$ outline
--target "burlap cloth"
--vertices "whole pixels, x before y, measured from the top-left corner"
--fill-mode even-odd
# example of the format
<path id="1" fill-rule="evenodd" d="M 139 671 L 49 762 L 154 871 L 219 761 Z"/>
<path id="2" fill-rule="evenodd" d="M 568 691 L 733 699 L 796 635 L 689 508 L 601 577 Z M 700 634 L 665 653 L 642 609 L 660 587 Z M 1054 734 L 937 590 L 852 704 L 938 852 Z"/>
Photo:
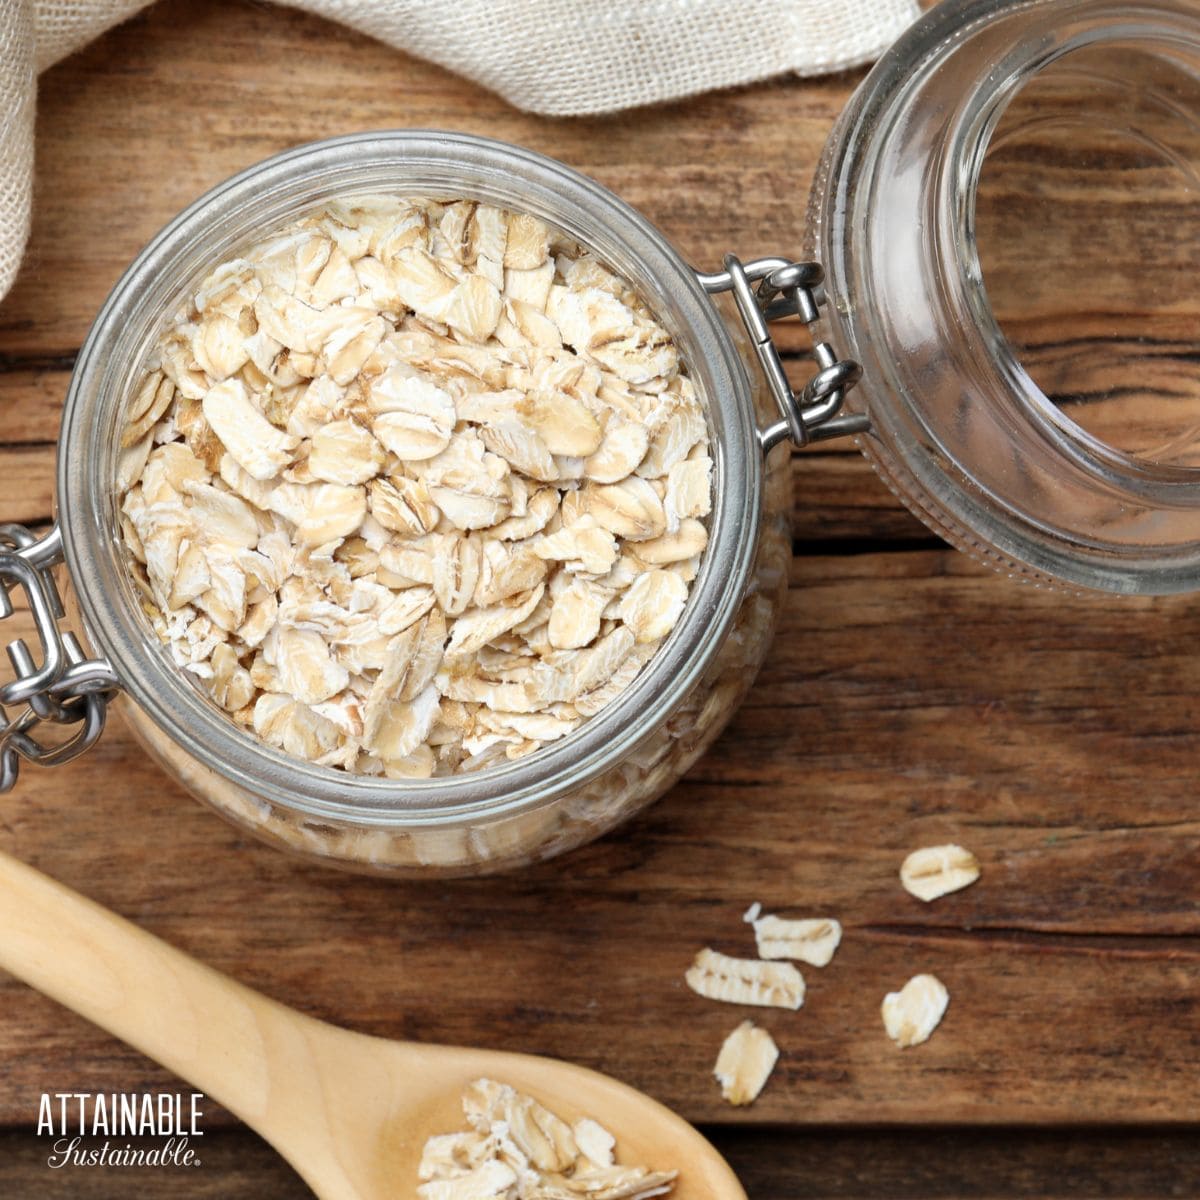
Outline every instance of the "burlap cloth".
<path id="1" fill-rule="evenodd" d="M 522 109 L 549 115 L 575 115 L 617 110 L 749 82 L 784 73 L 821 74 L 860 65 L 878 55 L 918 13 L 917 0 L 358 0 L 294 0 L 294 6 L 323 15 L 471 78 Z M 29 228 L 34 149 L 36 74 L 143 7 L 145 0 L 0 0 L 0 296 L 7 292 L 17 272 Z"/>

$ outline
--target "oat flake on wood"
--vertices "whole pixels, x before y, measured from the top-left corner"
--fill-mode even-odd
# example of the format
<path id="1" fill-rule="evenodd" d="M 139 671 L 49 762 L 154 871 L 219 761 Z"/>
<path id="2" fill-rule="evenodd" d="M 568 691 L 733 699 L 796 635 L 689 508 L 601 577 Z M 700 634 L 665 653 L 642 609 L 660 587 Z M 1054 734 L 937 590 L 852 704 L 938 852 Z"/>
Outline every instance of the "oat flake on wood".
<path id="1" fill-rule="evenodd" d="M 722 1096 L 734 1106 L 749 1105 L 758 1097 L 770 1076 L 778 1059 L 779 1051 L 770 1034 L 746 1020 L 728 1036 L 722 1046 L 714 1067 L 714 1075 L 722 1090 Z"/>
<path id="2" fill-rule="evenodd" d="M 888 1035 L 903 1049 L 926 1042 L 941 1021 L 949 1001 L 948 991 L 938 978 L 929 974 L 921 974 L 910 979 L 899 992 L 886 994 L 881 1006 L 881 1014 Z"/>
<path id="3" fill-rule="evenodd" d="M 796 1010 L 802 1006 L 805 994 L 805 982 L 799 971 L 789 963 L 732 958 L 706 947 L 699 952 L 684 977 L 688 986 L 700 996 L 727 1003 L 775 1007 Z"/>
<path id="4" fill-rule="evenodd" d="M 838 921 L 830 918 L 787 919 L 771 914 L 761 915 L 761 906 L 756 904 L 747 913 L 744 918 L 753 927 L 760 958 L 770 960 L 789 959 L 820 967 L 828 965 L 840 944 L 843 929 Z"/>
<path id="5" fill-rule="evenodd" d="M 979 863 L 974 854 L 958 845 L 947 844 L 919 849 L 908 855 L 901 867 L 900 874 L 902 884 L 909 893 L 926 902 L 965 888 L 977 881 L 980 875 Z"/>

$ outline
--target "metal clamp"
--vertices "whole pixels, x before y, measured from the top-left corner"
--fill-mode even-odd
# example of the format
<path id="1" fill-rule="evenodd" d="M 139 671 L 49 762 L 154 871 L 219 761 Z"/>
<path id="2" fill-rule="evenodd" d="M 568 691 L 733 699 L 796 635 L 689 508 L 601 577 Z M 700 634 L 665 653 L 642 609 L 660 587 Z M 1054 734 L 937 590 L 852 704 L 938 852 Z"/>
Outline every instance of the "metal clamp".
<path id="1" fill-rule="evenodd" d="M 812 347 L 818 370 L 798 395 L 791 389 L 768 323 L 794 315 L 810 326 L 819 318 L 819 292 L 825 273 L 816 262 L 794 262 L 781 258 L 761 258 L 743 264 L 734 254 L 726 254 L 723 260 L 725 271 L 712 274 L 698 273 L 699 282 L 708 294 L 731 292 L 761 367 L 783 419 L 759 432 L 765 453 L 787 437 L 800 447 L 812 441 L 865 432 L 871 426 L 867 414 L 839 414 L 847 393 L 861 377 L 861 368 L 855 361 L 840 359 L 828 343 L 818 342 Z M 758 282 L 757 292 L 751 285 Z"/>
<path id="2" fill-rule="evenodd" d="M 13 616 L 12 590 L 18 587 L 25 595 L 38 637 L 41 658 L 39 663 L 23 638 L 8 643 L 7 652 L 16 676 L 0 687 L 0 793 L 10 791 L 17 779 L 21 759 L 49 766 L 69 762 L 92 746 L 104 728 L 108 701 L 120 685 L 109 663 L 102 659 L 87 659 L 75 635 L 58 628 L 65 611 L 50 569 L 63 561 L 61 533 L 56 525 L 41 539 L 21 525 L 0 525 L 0 620 Z M 72 728 L 70 735 L 47 744 L 33 735 L 41 726 Z M 15 717 L 7 710 L 21 706 Z"/>

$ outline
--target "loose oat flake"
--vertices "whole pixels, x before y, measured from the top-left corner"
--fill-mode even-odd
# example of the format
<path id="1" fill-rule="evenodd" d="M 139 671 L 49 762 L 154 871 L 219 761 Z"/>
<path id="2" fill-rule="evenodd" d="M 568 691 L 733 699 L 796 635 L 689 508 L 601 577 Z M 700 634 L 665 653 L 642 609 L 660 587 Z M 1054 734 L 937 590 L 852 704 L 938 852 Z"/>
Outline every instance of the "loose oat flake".
<path id="1" fill-rule="evenodd" d="M 723 1097 L 734 1106 L 749 1105 L 758 1097 L 772 1072 L 779 1056 L 779 1051 L 770 1034 L 746 1020 L 727 1037 L 720 1050 L 714 1069 L 714 1075 L 721 1087 Z"/>
<path id="2" fill-rule="evenodd" d="M 762 907 L 756 904 L 744 917 L 754 928 L 759 958 L 771 960 L 789 959 L 820 967 L 828 965 L 840 943 L 843 929 L 837 920 L 822 918 L 788 920 L 774 915 L 760 915 Z"/>
<path id="3" fill-rule="evenodd" d="M 919 849 L 908 855 L 900 869 L 900 877 L 906 891 L 927 903 L 946 894 L 968 887 L 980 877 L 980 866 L 974 854 L 958 845 L 948 844 Z"/>
<path id="4" fill-rule="evenodd" d="M 330 203 L 216 267 L 160 336 L 129 404 L 118 469 L 121 531 L 145 612 L 173 657 L 235 722 L 271 745 L 318 764 L 393 778 L 443 776 L 521 757 L 570 733 L 628 686 L 679 621 L 707 542 L 713 468 L 703 410 L 674 344 L 627 282 L 539 219 L 472 202 L 363 195 Z"/>
<path id="5" fill-rule="evenodd" d="M 805 994 L 805 983 L 799 971 L 788 963 L 751 960 L 733 958 L 706 948 L 699 952 L 684 977 L 688 986 L 699 995 L 722 1002 L 797 1010 L 802 1006 Z"/>
<path id="6" fill-rule="evenodd" d="M 595 1200 L 645 1200 L 671 1192 L 678 1173 L 616 1164 L 614 1137 L 594 1120 L 585 1117 L 571 1126 L 529 1097 L 493 1080 L 479 1079 L 466 1089 L 462 1102 L 470 1130 L 434 1136 L 426 1142 L 419 1170 L 420 1185 L 415 1189 L 421 1200 L 574 1200 L 577 1196 Z"/>
<path id="7" fill-rule="evenodd" d="M 882 1002 L 881 1013 L 887 1033 L 902 1049 L 924 1043 L 940 1023 L 948 1004 L 949 996 L 946 987 L 934 975 L 922 974 L 911 978 L 899 992 L 889 993 Z"/>

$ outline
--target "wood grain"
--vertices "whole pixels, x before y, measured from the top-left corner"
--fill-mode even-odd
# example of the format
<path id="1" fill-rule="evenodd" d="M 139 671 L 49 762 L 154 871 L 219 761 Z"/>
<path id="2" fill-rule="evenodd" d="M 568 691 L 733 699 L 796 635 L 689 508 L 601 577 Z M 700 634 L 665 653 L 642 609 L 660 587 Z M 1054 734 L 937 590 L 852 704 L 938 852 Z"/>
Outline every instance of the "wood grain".
<path id="1" fill-rule="evenodd" d="M 1182 1121 L 1195 1118 L 1194 1066 L 1200 1053 L 1200 909 L 1193 891 L 1200 827 L 1193 808 L 1196 701 L 1180 691 L 1200 621 L 1188 600 L 1112 602 L 1044 593 L 1004 582 L 950 551 L 798 558 L 787 612 L 769 663 L 731 730 L 682 786 L 627 829 L 567 858 L 507 879 L 403 885 L 335 875 L 248 843 L 192 803 L 135 752 L 118 725 L 85 761 L 51 772 L 29 772 L 4 814 L 10 850 L 240 980 L 312 1014 L 385 1036 L 532 1050 L 583 1062 L 637 1085 L 696 1120 L 788 1123 Z M 705 943 L 734 954 L 751 946 L 739 914 L 756 898 L 771 908 L 838 915 L 846 941 L 829 969 L 809 971 L 810 997 L 800 1014 L 762 1014 L 785 1052 L 775 1079 L 753 1110 L 736 1114 L 722 1106 L 708 1075 L 717 1046 L 740 1014 L 695 998 L 681 982 L 688 960 Z M 0 1058 L 8 1067 L 0 1120 L 26 1124 L 52 1064 L 57 1084 L 82 1089 L 165 1082 L 160 1072 L 11 983 L 1 988 Z M 901 1054 L 882 1036 L 877 1003 L 919 965 L 943 977 L 953 997 L 944 1025 L 925 1047 Z M 899 892 L 895 871 L 908 848 L 953 839 L 969 845 L 983 861 L 983 880 L 969 891 L 927 907 Z"/>
<path id="2" fill-rule="evenodd" d="M 478 1078 L 501 1080 L 542 1103 L 568 1123 L 592 1117 L 619 1137 L 632 1163 L 687 1166 L 671 1193 L 678 1200 L 748 1200 L 734 1175 L 706 1141 L 682 1118 L 615 1080 L 561 1061 L 476 1048 L 381 1040 L 314 1019 L 245 987 L 16 859 L 0 851 L 0 967 L 146 1055 L 240 1117 L 294 1166 L 320 1200 L 395 1200 L 398 1180 L 416 1180 L 427 1138 L 461 1126 L 463 1092 Z"/>
<path id="3" fill-rule="evenodd" d="M 309 1014 L 382 1036 L 551 1053 L 611 1073 L 719 1131 L 755 1200 L 785 1196 L 1162 1195 L 1194 1191 L 1200 1037 L 1200 826 L 1195 797 L 1199 614 L 1191 599 L 1103 600 L 1017 587 L 937 545 L 852 453 L 825 447 L 797 459 L 793 591 L 767 666 L 732 728 L 682 785 L 626 829 L 563 860 L 500 880 L 405 885 L 338 875 L 257 846 L 198 807 L 138 752 L 118 717 L 87 759 L 54 772 L 26 770 L 19 792 L 0 803 L 0 845 L 221 970 Z M 288 9 L 167 0 L 42 79 L 35 227 L 26 269 L 0 315 L 0 520 L 42 520 L 51 512 L 54 441 L 71 359 L 104 295 L 137 248 L 181 206 L 234 170 L 291 144 L 353 129 L 422 125 L 464 129 L 525 143 L 585 169 L 645 211 L 696 264 L 799 247 L 804 194 L 826 132 L 856 80 L 782 81 L 614 118 L 550 121 L 525 115 L 445 72 Z M 753 1109 L 723 1106 L 709 1073 L 719 1043 L 744 1013 L 702 1001 L 684 988 L 681 973 L 701 945 L 744 954 L 752 943 L 739 915 L 752 900 L 786 912 L 837 915 L 847 936 L 831 967 L 808 971 L 809 999 L 801 1013 L 757 1013 L 784 1051 L 777 1074 Z M 170 1089 L 167 1074 L 15 982 L 0 981 L 0 1167 L 0 1193 L 6 1196 L 115 1195 L 113 1181 L 33 1170 L 29 1136 L 41 1091 Z M 176 1196 L 302 1195 L 298 1184 L 213 1108 L 214 1172 L 142 1184 Z M 917 969 L 935 970 L 952 993 L 945 1023 L 926 1046 L 900 1053 L 883 1036 L 878 1001 Z M 967 843 L 984 862 L 981 882 L 928 907 L 901 893 L 895 872 L 908 849 L 949 838 Z M 1106 314 L 1045 309 L 1015 334 L 1074 387 L 1091 339 L 1111 343 Z M 1163 388 L 1180 388 L 1194 361 L 1194 330 L 1163 321 Z M 803 338 L 787 341 L 796 373 Z"/>
<path id="4" fill-rule="evenodd" d="M 960 1130 L 857 1131 L 834 1129 L 780 1133 L 736 1127 L 709 1127 L 703 1131 L 734 1164 L 752 1200 L 810 1200 L 1008 1200 L 1035 1195 L 1039 1200 L 1158 1200 L 1192 1195 L 1200 1164 L 1200 1141 L 1191 1134 L 1158 1129 L 1118 1131 Z M 137 1187 L 140 1200 L 175 1200 L 182 1195 L 199 1200 L 310 1200 L 311 1192 L 270 1147 L 245 1130 L 220 1130 L 205 1135 L 200 1166 L 182 1184 L 178 1172 L 138 1172 Z M 0 1132 L 0 1183 L 8 1200 L 109 1200 L 121 1194 L 122 1178 L 107 1171 L 48 1171 L 45 1144 L 31 1134 Z M 154 1142 L 132 1143 L 153 1150 Z"/>
<path id="5" fill-rule="evenodd" d="M 690 262 L 715 265 L 728 248 L 746 257 L 800 248 L 804 199 L 820 147 L 856 78 L 780 82 L 609 117 L 550 120 L 525 114 L 443 70 L 319 20 L 267 7 L 171 1 L 148 10 L 43 78 L 39 99 L 34 233 L 20 281 L 0 311 L 0 355 L 62 356 L 76 350 L 109 288 L 139 248 L 174 214 L 220 180 L 263 157 L 309 140 L 359 130 L 402 127 L 455 129 L 513 141 L 560 158 L 612 188 L 661 227 Z"/>

